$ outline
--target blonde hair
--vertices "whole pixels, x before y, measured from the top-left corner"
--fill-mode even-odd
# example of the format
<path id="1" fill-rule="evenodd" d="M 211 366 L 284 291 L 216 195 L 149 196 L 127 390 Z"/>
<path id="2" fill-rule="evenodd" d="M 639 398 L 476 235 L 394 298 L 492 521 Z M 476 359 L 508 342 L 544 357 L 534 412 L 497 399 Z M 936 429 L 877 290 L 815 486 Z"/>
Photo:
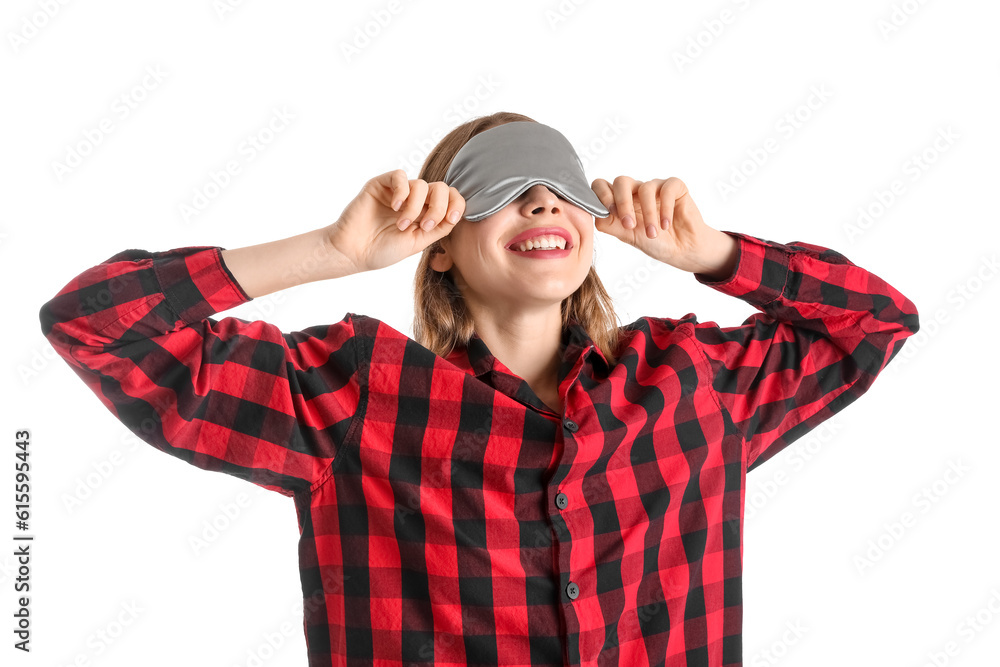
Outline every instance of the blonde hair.
<path id="1" fill-rule="evenodd" d="M 423 250 L 414 280 L 415 312 L 413 327 L 415 340 L 440 356 L 447 356 L 456 346 L 467 346 L 475 330 L 475 324 L 454 281 L 449 273 L 436 271 L 430 267 L 431 256 L 444 251 L 439 241 L 435 241 Z M 618 319 L 611 299 L 592 265 L 582 285 L 561 303 L 563 330 L 574 320 L 581 324 L 612 366 L 616 363 L 613 353 L 619 343 Z M 429 183 L 443 180 L 454 157 L 464 144 L 479 133 L 509 122 L 521 121 L 538 122 L 529 117 L 511 112 L 498 112 L 485 116 L 475 118 L 453 129 L 432 149 L 417 176 Z"/>

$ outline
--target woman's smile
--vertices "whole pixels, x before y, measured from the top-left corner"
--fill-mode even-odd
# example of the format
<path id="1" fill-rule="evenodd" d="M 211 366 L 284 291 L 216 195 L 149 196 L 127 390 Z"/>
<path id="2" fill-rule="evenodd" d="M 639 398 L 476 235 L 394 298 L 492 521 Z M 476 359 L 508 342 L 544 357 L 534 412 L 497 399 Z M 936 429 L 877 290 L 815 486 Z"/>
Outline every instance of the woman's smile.
<path id="1" fill-rule="evenodd" d="M 515 255 L 527 258 L 542 259 L 555 259 L 568 256 L 571 252 L 571 248 L 536 249 L 523 251 L 513 248 L 507 249 Z"/>

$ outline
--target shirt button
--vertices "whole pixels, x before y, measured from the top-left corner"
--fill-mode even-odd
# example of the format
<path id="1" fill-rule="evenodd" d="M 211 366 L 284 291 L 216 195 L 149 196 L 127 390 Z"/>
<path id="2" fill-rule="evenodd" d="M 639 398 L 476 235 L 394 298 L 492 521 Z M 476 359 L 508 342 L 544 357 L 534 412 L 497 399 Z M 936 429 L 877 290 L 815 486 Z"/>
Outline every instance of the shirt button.
<path id="1" fill-rule="evenodd" d="M 564 423 L 565 428 L 571 432 L 576 432 L 579 428 L 577 423 L 571 420 L 567 419 Z"/>
<path id="2" fill-rule="evenodd" d="M 569 582 L 566 588 L 566 594 L 571 600 L 575 600 L 579 594 L 579 588 L 577 584 L 573 582 Z"/>
<path id="3" fill-rule="evenodd" d="M 561 510 L 566 508 L 568 505 L 568 498 L 565 494 L 560 492 L 555 497 L 555 503 L 557 508 Z"/>

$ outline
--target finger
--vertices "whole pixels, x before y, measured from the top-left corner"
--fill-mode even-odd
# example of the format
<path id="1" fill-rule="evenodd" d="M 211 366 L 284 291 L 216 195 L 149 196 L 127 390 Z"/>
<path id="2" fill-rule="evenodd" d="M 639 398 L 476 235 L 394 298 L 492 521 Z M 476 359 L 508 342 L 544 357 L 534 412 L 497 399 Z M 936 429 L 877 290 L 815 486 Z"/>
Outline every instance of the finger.
<path id="1" fill-rule="evenodd" d="M 401 230 L 405 230 L 409 225 L 411 221 L 415 221 L 423 210 L 424 205 L 429 187 L 426 181 L 422 179 L 413 179 L 408 182 L 409 193 L 401 210 L 398 226 Z"/>
<path id="2" fill-rule="evenodd" d="M 657 200 L 657 187 L 660 181 L 646 181 L 638 189 L 638 196 L 642 212 L 646 236 L 649 238 L 655 238 L 657 234 L 656 229 L 659 218 L 659 214 Z"/>
<path id="3" fill-rule="evenodd" d="M 448 200 L 448 185 L 440 181 L 437 181 L 429 184 L 429 193 L 427 199 L 428 208 L 424 215 L 420 226 L 425 231 L 430 231 L 437 223 L 443 219 L 447 210 Z"/>
<path id="4" fill-rule="evenodd" d="M 449 211 L 446 220 L 447 224 L 454 226 L 461 218 L 465 210 L 466 202 L 456 187 L 448 187 L 449 200 L 448 207 Z"/>
<path id="5" fill-rule="evenodd" d="M 631 229 L 635 227 L 637 222 L 633 201 L 633 194 L 638 186 L 638 182 L 631 178 L 626 176 L 620 176 L 615 179 L 613 186 L 616 214 L 624 228 Z"/>
<path id="6" fill-rule="evenodd" d="M 687 192 L 686 185 L 679 179 L 675 177 L 671 177 L 666 180 L 661 188 L 661 194 L 660 198 L 662 203 L 660 214 L 661 218 L 660 224 L 663 229 L 667 229 L 673 220 L 677 200 L 683 197 Z"/>
<path id="7" fill-rule="evenodd" d="M 392 204 L 391 208 L 395 211 L 398 211 L 409 192 L 409 186 L 407 180 L 407 173 L 402 169 L 395 169 L 391 174 L 391 199 Z"/>
<path id="8" fill-rule="evenodd" d="M 604 207 L 609 210 L 609 217 L 614 215 L 612 208 L 614 204 L 614 194 L 611 185 L 607 180 L 599 178 L 594 180 L 591 187 Z M 608 218 L 596 218 L 600 220 L 605 220 Z"/>
<path id="9" fill-rule="evenodd" d="M 665 230 L 669 228 L 670 223 L 673 217 L 675 205 L 674 192 L 668 179 L 660 188 L 660 198 L 661 202 L 660 217 L 660 227 Z"/>

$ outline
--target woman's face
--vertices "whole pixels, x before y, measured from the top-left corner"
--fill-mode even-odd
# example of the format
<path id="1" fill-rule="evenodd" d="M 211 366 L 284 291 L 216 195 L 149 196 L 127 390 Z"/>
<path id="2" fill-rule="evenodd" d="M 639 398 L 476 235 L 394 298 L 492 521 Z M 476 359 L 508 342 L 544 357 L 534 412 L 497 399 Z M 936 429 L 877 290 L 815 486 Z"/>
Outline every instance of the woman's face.
<path id="1" fill-rule="evenodd" d="M 449 234 L 439 241 L 445 252 L 432 256 L 431 268 L 438 271 L 448 271 L 466 300 L 473 300 L 486 307 L 505 301 L 531 307 L 541 307 L 559 303 L 577 290 L 585 279 L 592 265 L 593 251 L 594 218 L 591 214 L 560 196 L 543 184 L 536 184 L 498 212 L 477 222 L 461 219 Z M 539 235 L 531 229 L 550 228 L 564 231 L 570 240 L 565 244 L 569 251 L 548 253 L 543 250 L 516 253 L 508 248 L 509 243 L 526 232 L 533 237 Z"/>

